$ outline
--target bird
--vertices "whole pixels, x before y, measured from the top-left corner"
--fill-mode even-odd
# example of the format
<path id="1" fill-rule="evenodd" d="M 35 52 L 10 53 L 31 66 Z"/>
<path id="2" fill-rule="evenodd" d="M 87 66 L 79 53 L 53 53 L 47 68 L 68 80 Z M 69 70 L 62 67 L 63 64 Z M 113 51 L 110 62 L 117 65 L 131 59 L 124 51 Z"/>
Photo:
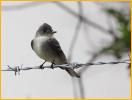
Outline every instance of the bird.
<path id="1" fill-rule="evenodd" d="M 66 57 L 63 51 L 62 50 L 60 45 L 56 38 L 54 37 L 54 33 L 58 33 L 55 31 L 53 31 L 52 27 L 48 24 L 47 23 L 43 23 L 38 29 L 34 38 L 31 42 L 31 46 L 33 50 L 37 55 L 39 57 L 45 61 L 46 62 L 51 62 L 53 66 L 54 63 L 55 65 L 68 64 L 67 58 Z M 68 67 L 68 69 L 66 66 L 65 68 L 61 68 L 63 69 L 67 72 L 68 72 L 70 76 L 79 78 L 80 77 L 79 74 L 76 73 L 72 68 Z M 44 63 L 41 65 L 39 66 L 42 67 Z"/>

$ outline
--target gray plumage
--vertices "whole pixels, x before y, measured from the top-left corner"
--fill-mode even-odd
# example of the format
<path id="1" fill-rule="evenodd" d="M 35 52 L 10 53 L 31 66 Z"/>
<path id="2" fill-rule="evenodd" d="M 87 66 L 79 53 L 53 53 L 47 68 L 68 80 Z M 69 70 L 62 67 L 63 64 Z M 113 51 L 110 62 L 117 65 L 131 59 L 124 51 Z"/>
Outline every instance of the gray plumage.
<path id="1" fill-rule="evenodd" d="M 53 62 L 54 60 L 54 63 L 60 65 L 60 64 L 64 64 L 68 63 L 66 57 L 61 48 L 58 41 L 53 37 L 53 33 L 54 35 L 55 31 L 53 31 L 52 27 L 49 25 L 45 23 L 41 26 L 40 26 L 36 33 L 36 34 L 35 38 L 31 41 L 31 46 L 32 48 L 35 52 L 40 58 L 45 60 L 49 62 Z M 64 70 L 65 70 L 72 76 L 79 77 L 79 76 L 73 69 L 69 68 L 65 68 Z"/>

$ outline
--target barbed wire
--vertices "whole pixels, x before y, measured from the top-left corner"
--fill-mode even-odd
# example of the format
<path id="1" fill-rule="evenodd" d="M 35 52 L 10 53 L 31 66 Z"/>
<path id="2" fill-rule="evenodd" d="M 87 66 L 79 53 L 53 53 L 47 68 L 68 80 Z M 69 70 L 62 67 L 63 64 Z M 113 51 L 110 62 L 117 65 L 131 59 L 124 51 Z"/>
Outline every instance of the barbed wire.
<path id="1" fill-rule="evenodd" d="M 19 66 L 16 66 L 12 67 L 8 65 L 6 66 L 9 68 L 0 70 L 1 71 L 14 71 L 16 76 L 18 72 L 19 75 L 21 70 L 22 71 L 23 71 L 35 69 L 42 69 L 40 70 L 47 68 L 53 68 L 51 69 L 58 68 L 62 68 L 62 69 L 66 68 L 77 69 L 83 67 L 88 67 L 94 65 L 100 65 L 113 64 L 114 65 L 115 64 L 119 64 L 123 63 L 126 64 L 130 64 L 130 60 L 124 60 L 122 61 L 105 62 L 101 62 L 89 63 L 82 64 L 76 63 L 71 63 L 59 65 L 51 65 L 53 66 L 49 65 L 39 67 L 41 66 L 39 65 L 40 66 L 28 67 L 23 67 L 23 65 Z"/>

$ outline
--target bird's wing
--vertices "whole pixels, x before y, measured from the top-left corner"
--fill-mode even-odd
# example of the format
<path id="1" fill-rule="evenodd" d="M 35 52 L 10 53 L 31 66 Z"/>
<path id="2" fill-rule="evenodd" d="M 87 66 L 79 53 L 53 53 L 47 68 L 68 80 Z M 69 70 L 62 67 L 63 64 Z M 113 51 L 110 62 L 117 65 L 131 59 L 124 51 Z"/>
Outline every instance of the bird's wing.
<path id="1" fill-rule="evenodd" d="M 62 59 L 66 60 L 65 54 L 63 52 L 58 41 L 54 38 L 51 38 L 47 40 L 47 42 L 52 50 L 54 50 L 55 54 L 58 56 Z"/>
<path id="2" fill-rule="evenodd" d="M 54 51 L 54 55 L 55 54 L 61 59 L 61 63 L 58 64 L 61 64 L 67 63 L 67 60 L 64 53 L 63 52 L 60 46 L 58 41 L 54 38 L 51 38 L 47 40 L 47 42 L 52 50 Z M 74 77 L 78 77 L 79 78 L 80 77 L 73 69 L 69 68 L 61 68 L 67 71 L 70 75 Z"/>

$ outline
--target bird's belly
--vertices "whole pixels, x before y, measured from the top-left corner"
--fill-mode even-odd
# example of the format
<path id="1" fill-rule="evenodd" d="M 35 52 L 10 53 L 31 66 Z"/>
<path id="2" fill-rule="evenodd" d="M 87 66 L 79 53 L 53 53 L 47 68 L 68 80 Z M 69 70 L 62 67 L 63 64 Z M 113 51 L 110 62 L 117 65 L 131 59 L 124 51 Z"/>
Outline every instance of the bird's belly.
<path id="1" fill-rule="evenodd" d="M 54 58 L 51 52 L 50 51 L 50 50 L 47 45 L 44 45 L 45 44 L 46 44 L 47 39 L 43 39 L 39 38 L 41 39 L 35 39 L 34 42 L 34 50 L 35 52 L 40 58 L 45 60 L 48 61 L 52 62 L 54 59 Z M 42 45 L 42 44 L 43 44 L 43 45 Z"/>

